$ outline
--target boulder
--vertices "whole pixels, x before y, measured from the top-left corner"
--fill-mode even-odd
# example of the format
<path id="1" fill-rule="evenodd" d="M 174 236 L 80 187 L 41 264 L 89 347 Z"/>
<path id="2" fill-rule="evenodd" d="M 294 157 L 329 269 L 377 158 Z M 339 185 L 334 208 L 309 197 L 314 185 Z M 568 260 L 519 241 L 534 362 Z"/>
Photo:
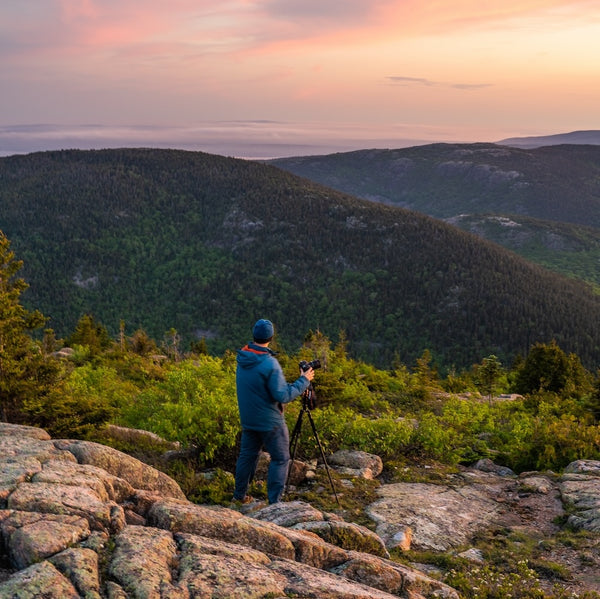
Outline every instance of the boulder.
<path id="1" fill-rule="evenodd" d="M 170 442 L 149 431 L 108 424 L 105 428 L 106 434 L 113 439 L 126 442 L 159 445 L 170 451 L 179 451 L 181 446 L 180 442 Z"/>
<path id="2" fill-rule="evenodd" d="M 459 599 L 458 593 L 452 588 L 428 577 L 421 572 L 408 566 L 387 560 L 383 560 L 367 554 L 356 552 L 350 552 L 348 561 L 333 569 L 334 572 L 352 580 L 360 580 L 361 582 L 397 596 L 405 596 L 411 599 L 417 599 L 423 597 L 441 597 L 447 599 Z"/>
<path id="3" fill-rule="evenodd" d="M 96 443 L 85 441 L 70 441 L 62 440 L 55 443 L 56 447 L 64 451 L 70 452 L 76 459 L 78 463 L 95 466 L 119 478 L 126 480 L 136 489 L 153 490 L 164 496 L 185 499 L 185 496 L 176 482 L 163 473 L 132 457 L 126 455 L 112 448 Z"/>
<path id="4" fill-rule="evenodd" d="M 79 594 L 87 599 L 101 599 L 100 590 L 99 565 L 98 555 L 95 551 L 85 548 L 69 548 L 51 557 L 49 561 L 68 579 L 71 581 Z"/>
<path id="5" fill-rule="evenodd" d="M 581 474 L 589 476 L 595 476 L 600 477 L 600 461 L 594 460 L 578 460 L 569 464 L 564 470 L 564 474 Z"/>
<path id="6" fill-rule="evenodd" d="M 367 479 L 373 479 L 380 475 L 384 467 L 382 461 L 379 456 L 361 451 L 345 450 L 340 450 L 332 454 L 328 459 L 328 464 L 340 473 Z"/>
<path id="7" fill-rule="evenodd" d="M 11 560 L 17 568 L 24 568 L 45 558 L 55 554 L 88 537 L 90 533 L 90 528 L 86 519 L 76 516 L 46 515 L 35 513 L 16 511 L 3 520 L 0 529 Z"/>
<path id="8" fill-rule="evenodd" d="M 549 478 L 543 476 L 527 474 L 527 475 L 520 475 L 521 488 L 521 492 L 528 490 L 532 492 L 546 494 L 551 493 L 555 486 Z"/>
<path id="9" fill-rule="evenodd" d="M 307 503 L 299 501 L 294 502 L 274 504 L 252 513 L 252 517 L 264 521 L 271 522 L 284 527 L 307 531 L 314 533 L 327 542 L 346 549 L 353 549 L 389 558 L 389 554 L 381 538 L 372 531 L 365 527 L 343 521 L 339 516 L 318 510 Z"/>
<path id="10" fill-rule="evenodd" d="M 22 439 L 22 438 L 37 439 L 45 441 L 50 440 L 51 436 L 43 429 L 24 425 L 18 425 L 4 422 L 0 422 L 0 436 L 6 440 L 15 439 L 15 437 Z"/>
<path id="11" fill-rule="evenodd" d="M 119 529 L 121 519 L 117 513 L 123 509 L 111 501 L 103 502 L 90 488 L 58 483 L 57 484 L 47 483 L 23 482 L 17 486 L 8 499 L 7 504 L 8 509 L 32 512 L 39 512 L 47 514 L 54 514 L 73 515 L 86 518 L 91 529 Z"/>
<path id="12" fill-rule="evenodd" d="M 90 489 L 95 496 L 102 502 L 116 502 L 121 503 L 134 494 L 135 490 L 129 482 L 121 478 L 112 475 L 100 468 L 94 466 L 62 461 L 53 460 L 43 465 L 43 469 L 31 477 L 32 482 L 37 483 L 62 484 Z"/>
<path id="13" fill-rule="evenodd" d="M 279 526 L 290 528 L 300 523 L 336 520 L 341 520 L 341 518 L 334 514 L 329 514 L 315 508 L 308 503 L 300 501 L 293 501 L 291 502 L 282 502 L 273 504 L 253 513 L 252 516 L 256 519 L 267 522 L 270 522 Z"/>
<path id="14" fill-rule="evenodd" d="M 488 458 L 484 458 L 476 462 L 476 463 L 473 467 L 478 470 L 485 472 L 498 474 L 500 476 L 515 476 L 514 471 L 507 467 L 498 465 Z"/>
<path id="15" fill-rule="evenodd" d="M 136 526 L 128 526 L 115 537 L 115 547 L 109 567 L 109 573 L 129 595 L 142 597 L 183 596 L 180 588 L 173 580 L 172 574 L 177 558 L 177 546 L 171 534 L 166 531 Z"/>
<path id="16" fill-rule="evenodd" d="M 293 559 L 295 555 L 295 549 L 290 540 L 275 527 L 269 528 L 235 511 L 219 507 L 210 507 L 193 504 L 189 502 L 165 499 L 157 502 L 153 505 L 149 513 L 149 525 L 174 532 L 186 532 L 247 546 L 273 555 Z"/>
<path id="17" fill-rule="evenodd" d="M 14 574 L 5 582 L 0 585 L 0 596 L 9 598 L 34 599 L 42 598 L 47 599 L 80 599 L 80 595 L 71 582 L 54 566 L 48 561 L 42 561 Z"/>

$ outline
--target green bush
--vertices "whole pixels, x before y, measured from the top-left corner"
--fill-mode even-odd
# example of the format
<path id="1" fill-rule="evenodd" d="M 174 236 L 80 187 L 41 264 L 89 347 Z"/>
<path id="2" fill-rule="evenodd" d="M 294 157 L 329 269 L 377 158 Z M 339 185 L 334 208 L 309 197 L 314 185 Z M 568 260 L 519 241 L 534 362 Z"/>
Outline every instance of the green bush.
<path id="1" fill-rule="evenodd" d="M 24 407 L 30 423 L 45 428 L 50 435 L 56 438 L 84 438 L 95 432 L 105 424 L 115 419 L 122 405 L 129 403 L 139 390 L 131 382 L 121 379 L 113 368 L 87 363 L 73 370 L 68 377 L 62 381 L 46 396 L 41 396 L 27 402 Z"/>
<path id="2" fill-rule="evenodd" d="M 195 362 L 187 361 L 173 365 L 166 375 L 164 381 L 160 381 L 144 390 L 121 411 L 120 424 L 151 431 L 170 441 L 179 441 L 185 446 L 195 445 L 199 450 L 199 459 L 204 462 L 211 462 L 218 450 L 234 448 L 239 432 L 239 420 L 235 390 L 235 380 L 232 372 L 222 367 L 221 359 L 201 355 Z"/>

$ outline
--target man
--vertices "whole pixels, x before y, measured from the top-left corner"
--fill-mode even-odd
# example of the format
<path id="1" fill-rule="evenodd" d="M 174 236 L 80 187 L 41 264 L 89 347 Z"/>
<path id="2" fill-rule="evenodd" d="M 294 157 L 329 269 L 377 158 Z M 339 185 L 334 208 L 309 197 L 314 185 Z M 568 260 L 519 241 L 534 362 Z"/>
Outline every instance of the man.
<path id="1" fill-rule="evenodd" d="M 253 342 L 249 343 L 237 352 L 236 382 L 238 403 L 242 428 L 241 447 L 236 466 L 234 500 L 249 503 L 253 499 L 247 495 L 248 487 L 254 476 L 261 449 L 267 450 L 271 458 L 268 471 L 267 488 L 269 505 L 280 501 L 284 490 L 290 460 L 289 445 L 289 433 L 283 414 L 283 405 L 301 395 L 309 386 L 314 377 L 314 370 L 310 368 L 291 384 L 287 383 L 275 353 L 268 347 L 274 335 L 274 327 L 270 320 L 260 319 L 253 326 Z"/>

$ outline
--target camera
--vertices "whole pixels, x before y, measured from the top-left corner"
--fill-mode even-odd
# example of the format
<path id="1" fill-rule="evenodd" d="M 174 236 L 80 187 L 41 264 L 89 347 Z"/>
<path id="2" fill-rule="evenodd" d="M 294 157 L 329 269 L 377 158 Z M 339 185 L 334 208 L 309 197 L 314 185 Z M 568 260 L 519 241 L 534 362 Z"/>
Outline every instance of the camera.
<path id="1" fill-rule="evenodd" d="M 299 363 L 300 369 L 304 372 L 310 369 L 311 368 L 315 370 L 319 368 L 321 368 L 321 364 L 320 360 L 316 359 L 314 360 L 309 362 L 305 361 L 304 360 Z"/>

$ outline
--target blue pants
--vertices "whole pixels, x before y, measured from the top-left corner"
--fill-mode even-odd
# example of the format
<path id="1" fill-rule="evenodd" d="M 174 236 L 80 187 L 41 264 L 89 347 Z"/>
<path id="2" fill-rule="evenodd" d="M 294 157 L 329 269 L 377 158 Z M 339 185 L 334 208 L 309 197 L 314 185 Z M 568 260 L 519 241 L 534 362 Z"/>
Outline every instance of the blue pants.
<path id="1" fill-rule="evenodd" d="M 267 481 L 268 504 L 277 503 L 282 497 L 287 477 L 290 459 L 289 446 L 289 432 L 286 424 L 283 423 L 268 431 L 258 431 L 246 429 L 242 429 L 241 447 L 236 466 L 234 499 L 240 500 L 245 497 L 250 483 L 253 479 L 256 469 L 261 449 L 269 453 L 271 460 L 269 465 Z"/>

